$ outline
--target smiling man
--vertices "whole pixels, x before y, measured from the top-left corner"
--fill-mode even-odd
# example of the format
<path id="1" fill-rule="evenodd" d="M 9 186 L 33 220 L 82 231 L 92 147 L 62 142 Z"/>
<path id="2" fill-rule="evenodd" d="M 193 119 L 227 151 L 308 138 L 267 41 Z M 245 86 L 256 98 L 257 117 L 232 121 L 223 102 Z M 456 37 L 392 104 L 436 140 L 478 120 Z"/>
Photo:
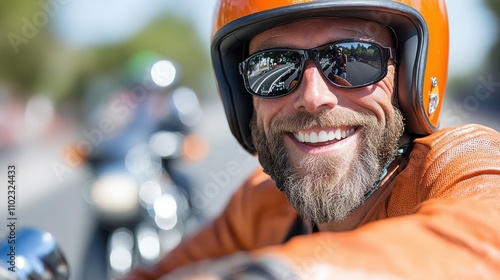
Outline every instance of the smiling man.
<path id="1" fill-rule="evenodd" d="M 393 33 L 385 26 L 377 26 L 378 34 L 376 41 L 365 27 L 368 23 L 362 20 L 350 19 L 315 19 L 299 21 L 271 29 L 258 35 L 250 41 L 249 48 L 250 55 L 245 64 L 252 64 L 256 56 L 260 59 L 268 53 L 275 55 L 283 47 L 287 48 L 283 55 L 291 55 L 304 49 L 317 51 L 318 59 L 303 60 L 299 71 L 301 75 L 300 84 L 279 94 L 280 98 L 261 98 L 258 91 L 253 93 L 254 117 L 251 122 L 253 141 L 262 165 L 278 186 L 286 195 L 293 207 L 306 217 L 319 224 L 334 222 L 348 222 L 344 219 L 364 201 L 382 173 L 384 166 L 396 155 L 400 137 L 403 132 L 403 119 L 399 109 L 393 107 L 394 93 L 395 59 L 382 56 L 384 50 L 390 50 L 395 44 L 392 39 Z M 373 80 L 366 79 L 366 83 L 372 83 L 363 87 L 339 86 L 320 70 L 319 60 L 341 46 L 362 47 L 375 50 L 379 57 L 373 56 L 380 67 L 378 76 L 372 76 Z"/>
<path id="2" fill-rule="evenodd" d="M 223 213 L 210 224 L 176 248 L 150 269 L 138 269 L 131 273 L 128 279 L 155 279 L 165 275 L 166 279 L 284 279 L 378 278 L 427 279 L 491 279 L 500 278 L 500 167 L 500 134 L 492 129 L 472 124 L 438 130 L 439 118 L 444 95 L 448 61 L 448 24 L 444 0 L 391 1 L 221 0 L 212 45 L 212 59 L 221 97 L 232 133 L 247 151 L 258 156 L 263 169 L 256 171 L 234 195 Z M 347 57 L 342 73 L 334 70 L 338 51 Z M 221 261 L 198 262 L 223 257 Z"/>

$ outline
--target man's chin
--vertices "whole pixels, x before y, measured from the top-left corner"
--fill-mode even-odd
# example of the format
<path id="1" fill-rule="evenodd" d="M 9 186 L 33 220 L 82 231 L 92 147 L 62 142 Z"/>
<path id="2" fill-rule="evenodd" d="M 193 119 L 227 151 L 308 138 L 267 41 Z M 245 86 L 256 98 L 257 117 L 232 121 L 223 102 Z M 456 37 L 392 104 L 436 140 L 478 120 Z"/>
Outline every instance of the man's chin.
<path id="1" fill-rule="evenodd" d="M 284 192 L 292 206 L 302 215 L 308 218 L 315 223 L 338 222 L 343 220 L 364 201 L 364 194 L 371 188 L 378 177 L 380 170 L 380 165 L 375 154 L 368 153 L 351 160 L 347 160 L 339 155 L 307 155 L 298 160 L 293 156 L 288 155 L 288 167 L 282 168 L 286 173 L 274 173 L 276 182 L 280 184 L 280 189 Z M 288 178 L 282 175 L 288 173 Z"/>
<path id="2" fill-rule="evenodd" d="M 351 161 L 348 155 L 328 154 L 323 154 L 321 155 L 301 155 L 301 157 L 295 156 L 290 156 L 289 159 L 290 163 L 293 167 L 292 169 L 295 176 L 299 178 L 303 177 L 314 178 L 318 178 L 331 177 L 332 180 L 335 181 L 344 176 L 345 176 L 348 171 L 348 167 L 351 166 Z"/>
<path id="3" fill-rule="evenodd" d="M 331 185 L 331 179 L 335 180 L 336 178 L 325 176 L 321 178 L 312 178 L 308 176 L 306 178 L 302 178 L 295 181 L 292 180 L 282 186 L 284 192 L 291 205 L 295 209 L 304 217 L 317 224 L 335 222 L 339 222 L 343 220 L 355 209 L 362 203 L 364 195 L 364 188 L 359 186 L 357 189 L 347 189 L 345 184 L 339 181 Z M 350 187 L 354 186 L 351 184 L 346 184 Z"/>

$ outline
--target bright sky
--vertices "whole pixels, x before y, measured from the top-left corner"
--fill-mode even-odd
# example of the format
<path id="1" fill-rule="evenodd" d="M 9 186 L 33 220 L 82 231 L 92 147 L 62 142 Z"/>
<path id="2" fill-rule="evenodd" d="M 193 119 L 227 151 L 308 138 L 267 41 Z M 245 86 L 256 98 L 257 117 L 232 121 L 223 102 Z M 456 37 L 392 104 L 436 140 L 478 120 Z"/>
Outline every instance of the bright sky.
<path id="1" fill-rule="evenodd" d="M 175 13 L 189 18 L 195 22 L 206 44 L 207 50 L 210 36 L 214 9 L 216 0 L 185 0 L 181 1 L 145 0 L 69 0 L 58 15 L 56 23 L 60 35 L 73 45 L 89 45 L 101 43 L 104 41 L 117 42 L 140 30 L 150 22 L 153 17 L 166 10 L 175 10 Z M 450 75 L 465 74 L 478 68 L 481 64 L 487 51 L 491 46 L 495 39 L 491 34 L 496 34 L 496 27 L 493 21 L 494 17 L 484 6 L 482 1 L 472 0 L 446 0 L 450 24 Z M 95 11 L 98 6 L 100 11 Z"/>
<path id="2" fill-rule="evenodd" d="M 483 1 L 471 0 L 446 0 L 448 10 L 450 27 L 450 58 L 449 71 L 450 75 L 461 74 L 465 74 L 469 71 L 473 71 L 481 66 L 488 51 L 495 41 L 495 34 L 497 34 L 497 27 L 494 21 L 495 19 L 494 15 L 484 6 Z"/>

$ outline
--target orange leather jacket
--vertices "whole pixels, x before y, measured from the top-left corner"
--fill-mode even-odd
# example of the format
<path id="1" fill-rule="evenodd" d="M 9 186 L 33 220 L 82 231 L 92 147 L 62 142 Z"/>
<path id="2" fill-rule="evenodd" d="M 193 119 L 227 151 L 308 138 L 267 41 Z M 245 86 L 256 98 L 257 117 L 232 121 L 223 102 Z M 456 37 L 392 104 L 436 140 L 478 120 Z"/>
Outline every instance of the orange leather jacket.
<path id="1" fill-rule="evenodd" d="M 149 270 L 141 269 L 132 272 L 139 279 L 155 279 L 180 267 L 200 260 L 216 258 L 240 251 L 250 251 L 253 256 L 274 256 L 290 266 L 301 279 L 329 279 L 332 275 L 362 278 L 366 276 L 377 276 L 412 279 L 500 279 L 500 134 L 492 129 L 477 125 L 466 125 L 442 130 L 427 137 L 414 140 L 405 159 L 393 164 L 379 189 L 378 204 L 367 213 L 362 225 L 353 230 L 339 233 L 321 232 L 296 236 L 290 239 L 290 233 L 297 230 L 298 215 L 289 205 L 284 196 L 261 170 L 256 171 L 233 196 L 224 212 L 203 230 L 184 242 Z M 330 277 L 322 278 L 316 273 L 328 273 Z"/>

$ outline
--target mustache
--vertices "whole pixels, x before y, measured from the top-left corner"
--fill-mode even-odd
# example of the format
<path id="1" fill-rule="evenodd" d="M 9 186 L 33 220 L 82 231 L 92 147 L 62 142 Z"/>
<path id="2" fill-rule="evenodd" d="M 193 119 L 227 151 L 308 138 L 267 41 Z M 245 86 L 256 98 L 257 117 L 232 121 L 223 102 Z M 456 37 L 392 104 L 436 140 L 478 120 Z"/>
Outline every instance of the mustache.
<path id="1" fill-rule="evenodd" d="M 330 111 L 325 110 L 315 114 L 308 112 L 298 112 L 283 119 L 277 119 L 273 120 L 270 126 L 270 133 L 276 135 L 314 128 L 323 128 L 325 129 L 335 127 L 358 126 L 364 127 L 377 122 L 376 116 L 363 113 L 349 111 L 338 114 L 334 114 Z"/>

